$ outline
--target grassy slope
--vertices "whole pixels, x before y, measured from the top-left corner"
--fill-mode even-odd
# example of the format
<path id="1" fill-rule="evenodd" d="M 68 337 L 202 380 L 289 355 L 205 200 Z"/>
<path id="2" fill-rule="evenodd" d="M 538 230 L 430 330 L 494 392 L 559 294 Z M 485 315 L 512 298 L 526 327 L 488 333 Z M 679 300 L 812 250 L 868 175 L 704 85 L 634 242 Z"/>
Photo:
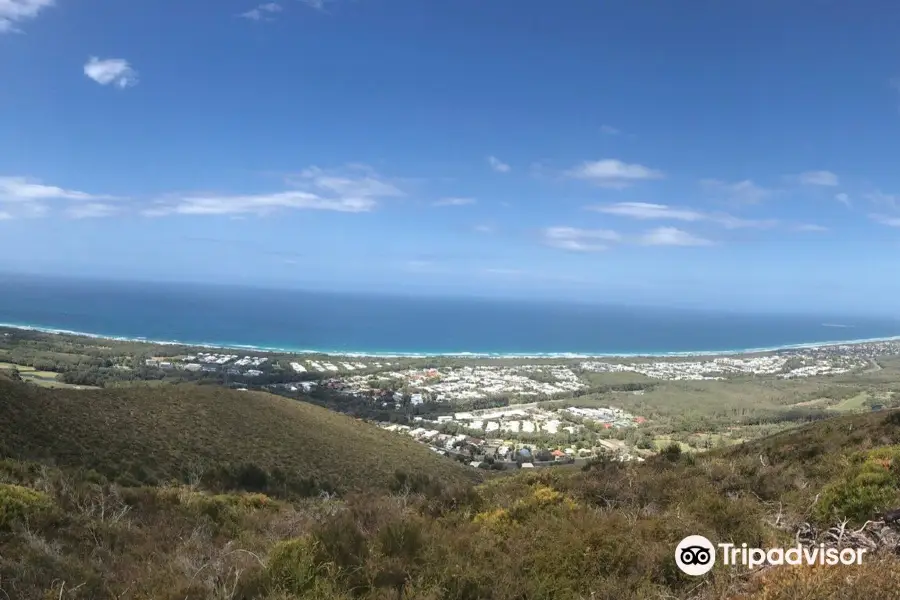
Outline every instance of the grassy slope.
<path id="1" fill-rule="evenodd" d="M 136 387 L 94 391 L 50 390 L 0 379 L 0 457 L 52 462 L 60 466 L 91 469 L 111 479 L 133 483 L 156 483 L 201 474 L 221 481 L 214 469 L 251 463 L 271 475 L 280 469 L 289 488 L 298 489 L 311 482 L 310 493 L 326 488 L 343 492 L 388 488 L 397 470 L 427 474 L 449 483 L 472 482 L 478 473 L 437 455 L 410 440 L 322 408 L 264 393 L 234 391 L 211 386 L 175 385 L 152 388 Z M 279 487 L 271 483 L 261 489 L 276 492 Z"/>
<path id="2" fill-rule="evenodd" d="M 672 550 L 685 535 L 702 534 L 713 540 L 764 546 L 792 544 L 799 524 L 809 521 L 823 529 L 847 517 L 858 524 L 900 503 L 900 411 L 835 418 L 737 447 L 694 456 L 664 455 L 643 463 L 600 463 L 586 470 L 552 468 L 495 479 L 466 491 L 430 488 L 425 494 L 382 495 L 376 492 L 344 502 L 320 501 L 273 503 L 264 497 L 237 495 L 213 496 L 185 487 L 128 488 L 95 486 L 25 464 L 0 461 L 0 507 L 7 506 L 0 524 L 0 588 L 12 597 L 221 599 L 410 600 L 646 600 L 662 598 L 782 600 L 833 598 L 872 600 L 896 598 L 900 582 L 900 559 L 889 551 L 873 555 L 860 567 L 778 567 L 752 575 L 719 566 L 699 580 L 678 573 Z M 281 421 L 290 419 L 287 406 L 273 410 L 269 396 L 221 398 L 222 391 L 186 387 L 173 389 L 186 394 L 161 422 L 142 416 L 141 425 L 156 422 L 160 432 L 148 434 L 145 429 L 123 430 L 111 437 L 141 446 L 147 434 L 165 448 L 175 447 L 213 459 L 212 443 L 229 457 L 252 450 L 260 435 L 235 450 L 226 435 L 187 440 L 174 424 L 181 418 L 192 422 L 191 430 L 244 431 L 264 417 L 252 413 L 262 405 Z M 70 425 L 78 412 L 60 407 L 81 397 L 95 398 L 90 415 L 117 414 L 117 423 L 137 424 L 125 391 L 42 396 L 59 400 L 59 408 L 32 399 L 19 410 L 54 410 L 68 415 Z M 47 438 L 28 442 L 20 435 L 10 447 L 36 448 L 51 442 L 59 453 L 66 444 Z M 40 414 L 17 418 L 19 425 L 38 429 Z M 23 390 L 0 386 L 0 408 L 10 393 Z M 350 430 L 361 425 L 333 415 Z M 284 425 L 270 424 L 276 440 Z M 107 453 L 104 463 L 116 464 L 115 455 Z M 89 448 L 73 451 L 83 461 Z M 15 428 L 0 430 L 3 441 Z"/>

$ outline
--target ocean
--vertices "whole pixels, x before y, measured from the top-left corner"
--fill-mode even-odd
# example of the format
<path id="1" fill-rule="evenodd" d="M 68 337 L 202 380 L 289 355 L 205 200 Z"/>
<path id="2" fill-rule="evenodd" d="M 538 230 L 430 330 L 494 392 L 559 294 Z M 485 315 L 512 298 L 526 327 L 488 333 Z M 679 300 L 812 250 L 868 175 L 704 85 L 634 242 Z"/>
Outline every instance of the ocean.
<path id="1" fill-rule="evenodd" d="M 710 311 L 503 300 L 421 298 L 204 285 L 93 281 L 0 275 L 0 324 L 154 341 L 230 347 L 384 355 L 462 354 L 539 356 L 546 355 L 656 355 L 713 352 L 735 352 L 900 336 L 900 321 L 859 317 L 730 314 Z"/>

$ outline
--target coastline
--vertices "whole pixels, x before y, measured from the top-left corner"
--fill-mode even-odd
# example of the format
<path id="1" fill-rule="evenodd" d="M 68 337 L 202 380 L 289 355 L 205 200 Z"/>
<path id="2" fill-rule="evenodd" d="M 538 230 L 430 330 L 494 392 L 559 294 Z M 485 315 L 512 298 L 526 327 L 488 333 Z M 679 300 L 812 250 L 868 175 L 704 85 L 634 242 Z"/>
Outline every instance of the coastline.
<path id="1" fill-rule="evenodd" d="M 647 358 L 678 358 L 735 356 L 818 349 L 841 346 L 900 341 L 900 335 L 874 338 L 814 342 L 759 348 L 736 349 L 711 351 L 705 350 L 670 352 L 626 353 L 569 353 L 563 352 L 549 353 L 453 352 L 357 351 L 349 351 L 261 346 L 226 342 L 196 342 L 177 340 L 157 340 L 138 337 L 129 337 L 77 331 L 30 324 L 0 323 L 0 328 L 34 331 L 49 334 L 85 337 L 123 342 L 129 342 L 159 345 L 183 346 L 221 350 L 241 350 L 280 354 L 299 355 L 303 354 L 354 358 L 424 358 L 435 357 L 481 359 L 587 359 L 610 358 L 624 359 Z"/>

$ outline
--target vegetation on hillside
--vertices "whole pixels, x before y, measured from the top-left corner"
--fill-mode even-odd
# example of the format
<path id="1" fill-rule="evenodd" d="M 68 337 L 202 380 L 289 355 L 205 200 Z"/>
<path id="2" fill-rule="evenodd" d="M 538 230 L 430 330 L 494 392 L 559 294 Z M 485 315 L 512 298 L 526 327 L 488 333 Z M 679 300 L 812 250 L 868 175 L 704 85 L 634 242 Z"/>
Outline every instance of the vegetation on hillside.
<path id="1" fill-rule="evenodd" d="M 3 459 L 0 471 L 0 596 L 16 599 L 313 599 L 454 600 L 740 598 L 763 600 L 895 598 L 900 585 L 900 563 L 892 552 L 898 538 L 882 535 L 861 567 L 775 567 L 752 573 L 718 566 L 702 578 L 690 578 L 675 568 L 674 547 L 686 535 L 699 533 L 716 542 L 769 546 L 794 543 L 801 531 L 819 531 L 817 541 L 827 542 L 827 528 L 843 521 L 848 542 L 882 511 L 900 505 L 900 416 L 894 412 L 837 418 L 732 449 L 693 455 L 672 447 L 646 463 L 597 462 L 584 469 L 539 470 L 472 484 L 457 476 L 450 461 L 401 452 L 370 425 L 266 396 L 185 386 L 162 390 L 82 392 L 40 390 L 22 383 L 1 382 L 0 397 Z M 350 481 L 387 480 L 359 494 L 350 483 L 335 496 L 313 498 L 221 488 L 215 480 L 169 481 L 195 460 L 228 465 L 239 459 L 253 460 L 261 469 L 304 465 L 318 477 L 328 469 Z M 307 454 L 322 445 L 350 456 L 326 469 Z M 399 455 L 406 473 L 388 472 Z M 136 480 L 138 466 L 157 480 Z"/>
<path id="2" fill-rule="evenodd" d="M 139 386 L 101 390 L 53 390 L 0 378 L 0 457 L 37 461 L 86 471 L 97 481 L 109 480 L 125 485 L 150 485 L 195 482 L 209 489 L 258 491 L 286 498 L 313 496 L 323 492 L 386 491 L 396 484 L 395 472 L 426 473 L 449 484 L 472 482 L 478 473 L 439 456 L 411 440 L 312 405 L 264 393 L 236 391 L 218 387 L 183 384 L 158 387 Z"/>

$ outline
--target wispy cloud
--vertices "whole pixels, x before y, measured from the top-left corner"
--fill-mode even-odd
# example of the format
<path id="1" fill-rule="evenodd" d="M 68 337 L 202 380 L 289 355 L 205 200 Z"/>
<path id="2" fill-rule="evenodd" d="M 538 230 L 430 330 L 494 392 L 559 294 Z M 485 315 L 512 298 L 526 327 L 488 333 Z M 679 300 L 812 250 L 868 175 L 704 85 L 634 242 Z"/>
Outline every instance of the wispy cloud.
<path id="1" fill-rule="evenodd" d="M 334 0 L 299 0 L 309 8 L 322 12 L 325 12 L 328 6 L 334 2 Z"/>
<path id="2" fill-rule="evenodd" d="M 101 59 L 97 57 L 90 57 L 83 69 L 85 75 L 96 82 L 101 85 L 112 85 L 121 89 L 133 86 L 138 83 L 138 74 L 125 59 Z"/>
<path id="3" fill-rule="evenodd" d="M 202 195 L 181 197 L 171 208 L 150 208 L 143 213 L 147 216 L 161 216 L 167 214 L 198 215 L 221 215 L 251 213 L 263 215 L 282 209 L 305 209 L 344 212 L 367 212 L 373 210 L 378 203 L 372 198 L 323 198 L 315 194 L 299 191 L 288 191 L 269 194 L 245 195 Z"/>
<path id="4" fill-rule="evenodd" d="M 824 170 L 818 171 L 808 171 L 795 176 L 795 179 L 804 185 L 823 186 L 835 187 L 839 185 L 839 178 L 835 173 Z"/>
<path id="5" fill-rule="evenodd" d="M 444 207 L 447 206 L 462 206 L 475 204 L 478 201 L 474 198 L 466 197 L 451 197 L 438 200 L 433 203 L 434 206 Z"/>
<path id="6" fill-rule="evenodd" d="M 542 233 L 543 242 L 549 246 L 565 250 L 580 252 L 594 252 L 606 250 L 609 242 L 616 242 L 621 240 L 621 236 L 614 231 L 599 229 L 583 229 L 559 226 L 545 229 Z"/>
<path id="7" fill-rule="evenodd" d="M 672 227 L 660 227 L 646 233 L 639 238 L 638 243 L 651 246 L 708 246 L 713 245 L 713 242 L 707 239 L 695 236 L 683 230 Z"/>
<path id="8" fill-rule="evenodd" d="M 70 207 L 66 212 L 67 216 L 74 219 L 97 218 L 109 217 L 119 213 L 120 207 L 115 205 L 104 203 L 90 202 L 83 204 L 77 204 Z"/>
<path id="9" fill-rule="evenodd" d="M 0 211 L 0 221 L 9 220 L 11 220 L 13 217 L 11 213 L 4 211 Z"/>
<path id="10" fill-rule="evenodd" d="M 866 194 L 864 197 L 880 209 L 882 210 L 886 209 L 893 210 L 900 208 L 900 195 L 890 194 L 884 193 L 879 190 Z"/>
<path id="11" fill-rule="evenodd" d="M 613 136 L 621 134 L 621 130 L 617 128 L 610 125 L 602 125 L 599 130 L 604 134 Z"/>
<path id="12" fill-rule="evenodd" d="M 798 226 L 797 225 L 796 230 L 802 232 L 826 232 L 830 230 L 826 227 L 815 224 L 802 224 Z"/>
<path id="13" fill-rule="evenodd" d="M 569 227 L 558 226 L 545 229 L 542 233 L 542 240 L 545 245 L 565 250 L 579 252 L 597 252 L 607 250 L 614 244 L 630 244 L 648 246 L 707 246 L 715 244 L 710 240 L 699 237 L 680 229 L 672 227 L 661 227 L 650 230 L 642 234 L 631 236 L 624 236 L 615 231 L 600 229 L 584 229 Z"/>
<path id="14" fill-rule="evenodd" d="M 900 227 L 900 217 L 884 215 L 882 214 L 871 214 L 870 217 L 873 220 L 881 224 L 892 227 Z"/>
<path id="15" fill-rule="evenodd" d="M 292 189 L 270 193 L 238 195 L 212 194 L 187 194 L 171 195 L 158 201 L 155 205 L 142 212 L 146 216 L 162 216 L 171 214 L 194 215 L 220 215 L 251 214 L 264 215 L 284 210 L 318 210 L 354 213 L 373 211 L 381 199 L 404 196 L 403 192 L 393 183 L 365 165 L 352 165 L 343 169 L 329 170 L 311 167 L 286 179 Z"/>
<path id="16" fill-rule="evenodd" d="M 564 173 L 567 177 L 588 181 L 599 186 L 617 189 L 626 187 L 642 181 L 661 179 L 665 177 L 663 172 L 638 164 L 630 164 L 614 159 L 603 159 L 595 161 L 585 161 Z"/>
<path id="17" fill-rule="evenodd" d="M 5 33 L 22 32 L 18 29 L 17 24 L 34 19 L 44 10 L 55 5 L 55 0 L 0 0 L 0 34 Z"/>
<path id="18" fill-rule="evenodd" d="M 698 221 L 706 218 L 705 214 L 689 209 L 673 208 L 667 205 L 638 202 L 622 202 L 607 205 L 589 206 L 588 209 L 603 213 L 636 219 L 647 220 L 667 219 L 685 221 Z"/>
<path id="19" fill-rule="evenodd" d="M 502 173 L 507 173 L 511 170 L 511 166 L 501 161 L 497 158 L 493 156 L 488 156 L 487 160 L 492 169 L 497 172 Z"/>
<path id="20" fill-rule="evenodd" d="M 672 207 L 667 205 L 638 202 L 621 202 L 607 205 L 588 206 L 586 209 L 612 215 L 641 220 L 671 220 L 687 222 L 707 221 L 716 223 L 730 229 L 761 227 L 770 227 L 776 225 L 778 221 L 770 220 L 763 220 L 743 219 L 723 213 L 710 213 L 686 208 Z"/>
<path id="21" fill-rule="evenodd" d="M 477 225 L 473 227 L 473 231 L 477 233 L 486 234 L 490 234 L 495 232 L 495 228 L 493 226 L 481 224 L 482 225 Z"/>
<path id="22" fill-rule="evenodd" d="M 74 200 L 107 200 L 116 199 L 112 196 L 91 194 L 81 191 L 43 184 L 39 180 L 27 177 L 11 176 L 0 176 L 0 202 L 26 202 L 61 199 Z"/>
<path id="23" fill-rule="evenodd" d="M 726 200 L 740 204 L 756 204 L 774 195 L 776 191 L 759 186 L 750 180 L 745 180 L 737 182 L 728 182 L 712 179 L 705 179 L 700 182 L 702 187 L 712 193 L 721 197 Z"/>
<path id="24" fill-rule="evenodd" d="M 267 20 L 271 20 L 271 15 L 278 13 L 283 11 L 283 7 L 279 4 L 275 2 L 271 2 L 262 4 L 238 16 L 254 21 Z"/>
<path id="25" fill-rule="evenodd" d="M 841 192 L 835 195 L 835 200 L 849 207 L 851 206 L 851 201 L 850 196 L 846 193 Z"/>

